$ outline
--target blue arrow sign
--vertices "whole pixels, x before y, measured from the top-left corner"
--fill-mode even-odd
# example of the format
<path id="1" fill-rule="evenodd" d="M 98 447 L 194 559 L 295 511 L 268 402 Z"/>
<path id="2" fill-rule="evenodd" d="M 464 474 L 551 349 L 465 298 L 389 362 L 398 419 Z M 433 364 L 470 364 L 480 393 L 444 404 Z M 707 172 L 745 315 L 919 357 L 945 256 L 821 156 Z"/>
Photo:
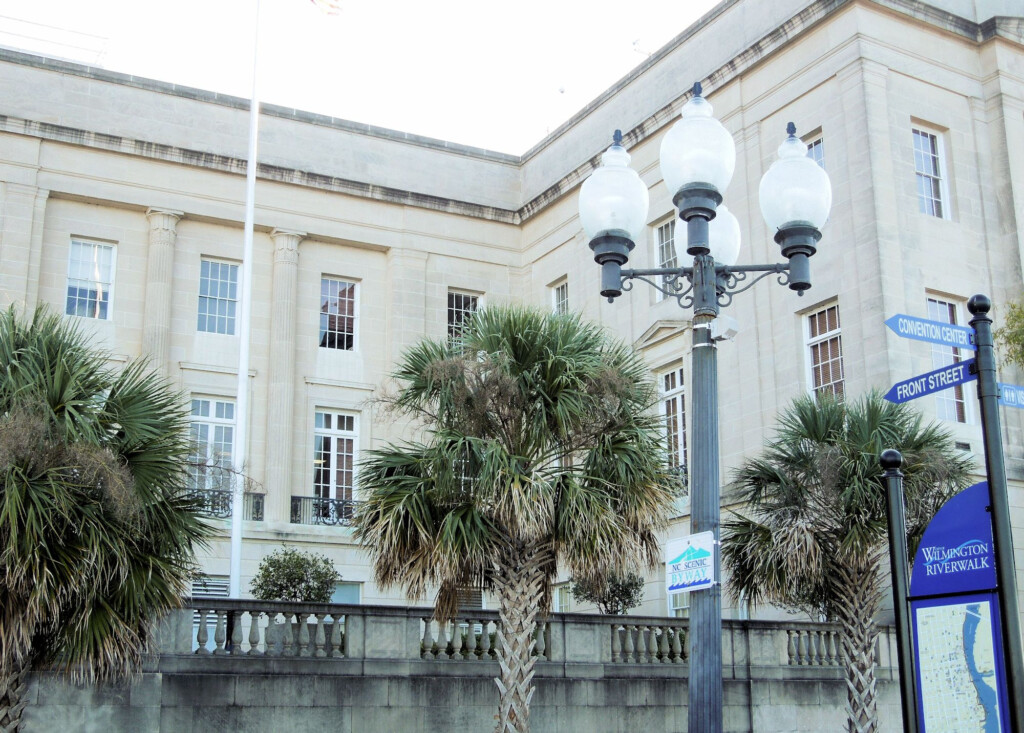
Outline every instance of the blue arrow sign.
<path id="1" fill-rule="evenodd" d="M 904 403 L 916 398 L 947 389 L 977 379 L 977 373 L 972 373 L 975 360 L 971 359 L 953 364 L 895 384 L 884 396 L 886 400 L 895 403 Z"/>
<path id="2" fill-rule="evenodd" d="M 1001 405 L 1020 408 L 1024 408 L 1024 387 L 1005 383 L 998 383 L 999 393 L 998 403 Z"/>
<path id="3" fill-rule="evenodd" d="M 973 329 L 941 322 L 917 318 L 902 314 L 897 314 L 884 322 L 891 330 L 901 337 L 935 343 L 953 347 L 975 350 L 975 346 L 973 342 Z"/>

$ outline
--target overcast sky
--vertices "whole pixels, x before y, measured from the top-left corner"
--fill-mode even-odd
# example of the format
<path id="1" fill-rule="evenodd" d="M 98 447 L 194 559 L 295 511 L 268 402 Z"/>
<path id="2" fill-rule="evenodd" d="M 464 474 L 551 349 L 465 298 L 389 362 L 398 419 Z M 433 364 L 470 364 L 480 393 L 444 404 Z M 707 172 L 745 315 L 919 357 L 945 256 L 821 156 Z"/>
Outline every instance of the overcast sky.
<path id="1" fill-rule="evenodd" d="M 636 0 L 631 3 L 600 0 L 520 0 L 498 3 L 485 0 L 337 0 L 344 10 L 337 16 L 325 15 L 308 0 L 261 0 L 258 74 L 259 96 L 263 101 L 503 152 L 521 154 L 714 6 L 713 0 Z M 0 44 L 138 75 L 246 97 L 251 93 L 256 0 L 0 0 Z"/>

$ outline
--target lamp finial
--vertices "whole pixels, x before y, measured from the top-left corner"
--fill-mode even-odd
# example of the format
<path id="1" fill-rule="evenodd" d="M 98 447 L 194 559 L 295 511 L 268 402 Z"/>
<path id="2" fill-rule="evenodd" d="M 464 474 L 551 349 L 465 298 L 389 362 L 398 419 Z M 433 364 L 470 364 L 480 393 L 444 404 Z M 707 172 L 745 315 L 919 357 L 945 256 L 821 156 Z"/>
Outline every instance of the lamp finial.
<path id="1" fill-rule="evenodd" d="M 693 84 L 692 92 L 694 97 L 702 97 L 702 84 L 698 81 Z"/>
<path id="2" fill-rule="evenodd" d="M 621 147 L 622 145 L 622 141 L 623 137 L 620 129 L 615 129 L 613 136 L 613 145 Z"/>
<path id="3" fill-rule="evenodd" d="M 796 129 L 795 125 L 792 121 L 787 124 L 786 131 L 790 137 L 795 137 Z"/>

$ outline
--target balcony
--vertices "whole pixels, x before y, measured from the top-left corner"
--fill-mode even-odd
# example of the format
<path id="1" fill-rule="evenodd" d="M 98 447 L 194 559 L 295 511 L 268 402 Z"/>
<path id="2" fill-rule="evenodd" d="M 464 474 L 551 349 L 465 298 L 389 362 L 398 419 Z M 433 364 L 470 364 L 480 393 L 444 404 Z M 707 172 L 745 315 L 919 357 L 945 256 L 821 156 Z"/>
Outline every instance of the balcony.
<path id="1" fill-rule="evenodd" d="M 353 515 L 356 508 L 361 502 L 351 500 L 311 497 L 293 496 L 291 502 L 290 522 L 294 524 L 337 526 L 347 527 L 351 525 Z"/>
<path id="2" fill-rule="evenodd" d="M 199 489 L 188 492 L 190 496 L 198 497 L 200 504 L 200 512 L 208 516 L 221 519 L 226 519 L 232 517 L 232 491 L 217 489 Z M 245 492 L 243 498 L 243 519 L 250 521 L 264 521 L 264 514 L 265 494 Z"/>

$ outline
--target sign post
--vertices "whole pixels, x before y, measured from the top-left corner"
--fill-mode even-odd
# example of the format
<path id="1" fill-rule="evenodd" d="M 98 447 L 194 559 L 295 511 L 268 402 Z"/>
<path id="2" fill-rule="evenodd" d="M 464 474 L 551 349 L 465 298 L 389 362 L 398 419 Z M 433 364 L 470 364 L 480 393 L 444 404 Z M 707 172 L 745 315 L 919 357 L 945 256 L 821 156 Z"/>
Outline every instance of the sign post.
<path id="1" fill-rule="evenodd" d="M 887 485 L 887 515 L 894 610 L 897 630 L 898 660 L 904 733 L 917 733 L 919 729 L 917 717 L 918 696 L 913 659 L 913 650 L 908 602 L 909 592 L 904 495 L 903 491 L 902 456 L 898 451 L 890 449 L 883 452 L 880 459 Z"/>
<path id="2" fill-rule="evenodd" d="M 1014 731 L 1024 730 L 1024 697 L 1019 693 L 1024 687 L 1024 661 L 1021 650 L 1022 646 L 1007 486 L 1002 447 L 1002 437 L 998 407 L 999 390 L 996 380 L 996 367 L 991 319 L 988 314 L 993 303 L 986 295 L 976 294 L 968 302 L 968 309 L 973 317 L 970 322 L 974 329 L 977 348 L 978 396 L 981 414 L 984 443 L 998 587 L 999 615 L 1001 621 L 1003 652 L 1007 667 L 1007 682 L 1016 693 L 1010 701 L 1010 721 Z"/>

